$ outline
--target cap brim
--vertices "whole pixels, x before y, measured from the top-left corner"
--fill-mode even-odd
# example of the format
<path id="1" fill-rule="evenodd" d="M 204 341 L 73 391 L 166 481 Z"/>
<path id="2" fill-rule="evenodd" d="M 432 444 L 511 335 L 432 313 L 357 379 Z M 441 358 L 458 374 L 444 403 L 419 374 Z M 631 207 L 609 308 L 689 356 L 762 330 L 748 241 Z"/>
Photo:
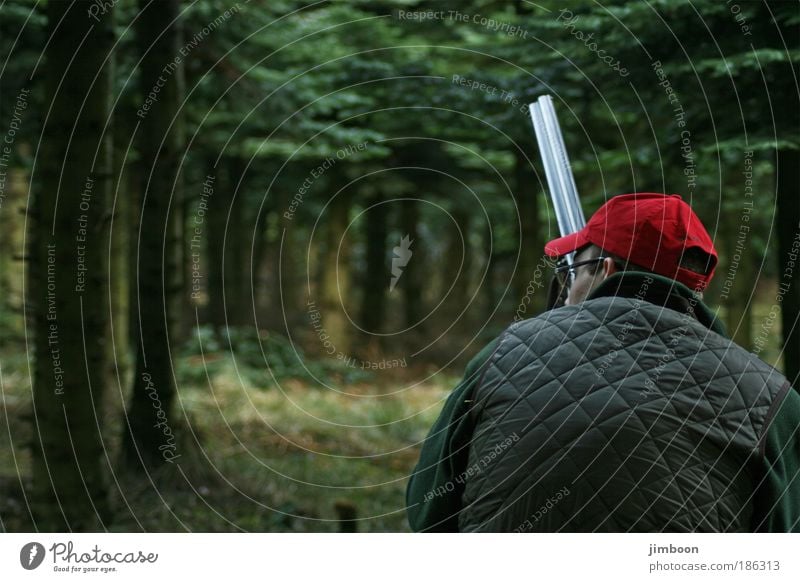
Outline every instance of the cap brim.
<path id="1" fill-rule="evenodd" d="M 589 241 L 585 237 L 585 229 L 554 240 L 547 243 L 544 248 L 545 252 L 549 257 L 554 258 L 560 257 L 573 252 L 579 248 L 586 245 Z"/>

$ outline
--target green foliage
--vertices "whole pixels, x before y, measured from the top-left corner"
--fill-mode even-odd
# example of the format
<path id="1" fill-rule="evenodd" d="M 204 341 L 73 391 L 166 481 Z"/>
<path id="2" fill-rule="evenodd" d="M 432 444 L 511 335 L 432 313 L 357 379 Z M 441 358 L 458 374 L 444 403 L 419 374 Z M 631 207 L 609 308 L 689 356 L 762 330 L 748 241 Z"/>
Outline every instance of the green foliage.
<path id="1" fill-rule="evenodd" d="M 202 384 L 220 374 L 234 372 L 241 379 L 256 387 L 267 388 L 283 381 L 293 379 L 322 387 L 333 384 L 365 382 L 372 378 L 371 373 L 348 367 L 340 360 L 328 358 L 319 360 L 307 358 L 303 350 L 287 338 L 277 333 L 245 327 L 228 327 L 219 333 L 208 324 L 195 329 L 192 338 L 181 349 L 177 372 L 180 382 L 187 384 Z"/>

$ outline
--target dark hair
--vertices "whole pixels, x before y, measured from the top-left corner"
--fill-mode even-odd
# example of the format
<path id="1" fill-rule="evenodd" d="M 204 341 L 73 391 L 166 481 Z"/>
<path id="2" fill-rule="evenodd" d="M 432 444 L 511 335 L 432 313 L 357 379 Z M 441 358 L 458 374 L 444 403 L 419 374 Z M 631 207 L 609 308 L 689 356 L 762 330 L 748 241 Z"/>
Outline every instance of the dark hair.
<path id="1" fill-rule="evenodd" d="M 690 247 L 685 249 L 681 257 L 679 266 L 683 268 L 699 274 L 708 274 L 713 262 L 713 257 L 698 247 Z M 588 259 L 604 256 L 611 258 L 614 262 L 617 268 L 622 271 L 641 271 L 647 273 L 653 273 L 653 271 L 630 262 L 625 258 L 609 252 L 594 244 L 590 244 L 581 248 L 576 251 L 576 255 L 587 250 L 591 251 L 590 256 L 585 257 Z M 594 268 L 599 269 L 602 263 L 600 263 Z"/>

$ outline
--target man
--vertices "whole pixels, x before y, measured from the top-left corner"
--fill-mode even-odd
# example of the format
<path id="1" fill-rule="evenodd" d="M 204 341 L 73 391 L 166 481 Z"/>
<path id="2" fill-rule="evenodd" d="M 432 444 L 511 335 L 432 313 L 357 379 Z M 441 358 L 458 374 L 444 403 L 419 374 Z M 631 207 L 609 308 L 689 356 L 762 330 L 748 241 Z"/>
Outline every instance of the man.
<path id="1" fill-rule="evenodd" d="M 425 442 L 407 491 L 408 520 L 415 531 L 594 531 L 687 532 L 800 531 L 800 396 L 777 371 L 731 341 L 699 296 L 712 278 L 718 257 L 710 237 L 692 209 L 676 195 L 632 194 L 613 197 L 594 214 L 582 231 L 547 243 L 544 251 L 554 259 L 575 252 L 573 264 L 556 269 L 568 289 L 565 306 L 512 325 L 468 364 L 464 379 L 450 396 Z"/>

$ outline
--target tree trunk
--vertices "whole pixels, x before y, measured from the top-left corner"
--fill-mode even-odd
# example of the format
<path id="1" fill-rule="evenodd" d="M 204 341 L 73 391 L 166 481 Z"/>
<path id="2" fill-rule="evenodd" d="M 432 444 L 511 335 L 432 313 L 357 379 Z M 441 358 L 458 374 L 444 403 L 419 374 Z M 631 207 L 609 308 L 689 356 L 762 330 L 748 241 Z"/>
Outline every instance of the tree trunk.
<path id="1" fill-rule="evenodd" d="M 367 205 L 368 210 L 364 214 L 366 237 L 366 272 L 362 283 L 361 326 L 368 334 L 381 333 L 385 317 L 387 271 L 386 267 L 387 249 L 386 235 L 388 224 L 388 205 L 379 194 L 374 194 L 369 199 Z"/>
<path id="2" fill-rule="evenodd" d="M 112 339 L 109 346 L 109 356 L 111 360 L 112 384 L 118 377 L 122 383 L 127 377 L 131 366 L 129 318 L 131 312 L 130 303 L 130 244 L 131 226 L 134 222 L 131 213 L 132 206 L 129 174 L 133 169 L 126 166 L 125 161 L 127 150 L 120 147 L 120 143 L 127 145 L 130 133 L 114 134 L 125 139 L 115 139 L 112 179 L 112 197 L 111 210 L 112 214 L 110 232 L 110 255 L 109 289 Z"/>
<path id="3" fill-rule="evenodd" d="M 226 182 L 229 190 L 227 194 L 228 204 L 223 215 L 226 222 L 224 275 L 228 316 L 228 324 L 232 326 L 243 326 L 252 325 L 252 306 L 249 295 L 249 247 L 248 242 L 251 231 L 249 227 L 252 223 L 248 219 L 246 211 L 246 203 L 243 179 L 244 165 L 241 158 L 231 158 L 226 161 Z"/>
<path id="4" fill-rule="evenodd" d="M 27 187 L 28 179 L 24 169 L 13 167 L 1 171 L 6 173 L 5 182 L 0 189 L 0 246 L 3 250 L 0 254 L 0 316 L 3 320 L 3 326 L 22 334 L 23 330 L 19 317 L 8 315 L 21 309 L 21 282 L 18 277 L 20 267 L 18 262 L 24 254 L 21 244 L 22 240 L 21 229 L 23 222 L 19 217 L 27 204 Z"/>
<path id="5" fill-rule="evenodd" d="M 249 270 L 250 278 L 248 282 L 249 288 L 247 299 L 254 308 L 257 315 L 256 325 L 261 328 L 271 327 L 263 316 L 264 310 L 269 309 L 269 301 L 271 297 L 280 299 L 279 295 L 273 295 L 269 286 L 271 273 L 267 273 L 270 252 L 274 247 L 274 241 L 270 237 L 270 226 L 274 210 L 272 200 L 263 200 L 258 212 L 253 234 L 252 253 L 248 248 L 248 254 L 252 256 Z"/>
<path id="6" fill-rule="evenodd" d="M 143 108 L 136 113 L 140 117 L 141 151 L 144 191 L 137 240 L 138 261 L 136 272 L 138 294 L 135 298 L 138 318 L 133 324 L 140 333 L 136 346 L 136 360 L 133 388 L 124 437 L 124 454 L 131 464 L 155 465 L 164 461 L 171 462 L 180 455 L 176 447 L 172 409 L 175 393 L 171 356 L 180 298 L 179 287 L 178 245 L 180 232 L 176 207 L 181 201 L 179 168 L 183 134 L 178 113 L 183 91 L 182 64 L 175 65 L 171 59 L 180 52 L 179 0 L 164 0 L 158 3 L 141 0 L 137 34 L 142 55 L 141 74 Z M 148 97 L 155 87 L 160 87 L 155 101 Z"/>
<path id="7" fill-rule="evenodd" d="M 469 294 L 472 277 L 472 262 L 473 254 L 470 248 L 469 235 L 469 213 L 464 206 L 452 209 L 451 213 L 455 223 L 450 227 L 450 233 L 445 252 L 445 260 L 443 264 L 443 271 L 442 290 L 440 297 L 447 295 L 444 306 L 444 310 L 448 318 L 448 325 L 455 322 L 457 330 L 468 328 L 470 324 L 468 314 L 465 310 L 469 302 Z"/>
<path id="8" fill-rule="evenodd" d="M 209 209 L 206 216 L 208 231 L 207 245 L 208 269 L 209 319 L 219 335 L 228 326 L 234 327 L 252 325 L 252 305 L 249 291 L 250 277 L 250 249 L 248 243 L 250 230 L 246 223 L 245 201 L 243 187 L 236 190 L 244 168 L 239 158 L 227 158 L 220 161 L 217 174 L 220 178 L 208 203 Z"/>
<path id="9" fill-rule="evenodd" d="M 496 279 L 497 263 L 498 259 L 489 251 L 490 240 L 491 234 L 487 227 L 483 236 L 483 247 L 486 252 L 485 257 L 485 279 L 482 285 L 484 309 L 485 314 L 493 319 L 497 315 L 498 302 L 496 288 Z"/>
<path id="10" fill-rule="evenodd" d="M 754 279 L 752 266 L 756 261 L 755 252 L 752 247 L 752 233 L 741 231 L 741 212 L 731 210 L 722 212 L 722 237 L 727 247 L 725 254 L 725 264 L 718 267 L 717 277 L 725 277 L 726 292 L 720 295 L 720 299 L 724 301 L 727 307 L 726 326 L 733 340 L 738 344 L 748 350 L 752 349 L 752 333 L 751 316 L 753 301 L 751 297 Z M 732 282 L 728 280 L 731 272 L 735 276 Z"/>
<path id="11" fill-rule="evenodd" d="M 778 151 L 777 176 L 777 198 L 778 266 L 779 285 L 787 285 L 781 304 L 783 339 L 783 357 L 785 374 L 796 389 L 800 390 L 800 257 L 798 251 L 800 247 L 800 151 L 785 149 Z M 793 269 L 786 263 L 791 259 L 795 261 Z"/>
<path id="12" fill-rule="evenodd" d="M 415 336 L 423 332 L 423 326 L 421 322 L 423 310 L 423 304 L 421 274 L 421 249 L 419 229 L 419 200 L 404 200 L 401 207 L 401 228 L 402 238 L 393 249 L 393 281 L 397 276 L 397 286 L 402 288 L 404 303 L 404 323 L 407 328 L 414 328 Z M 399 271 L 394 267 L 399 265 Z"/>
<path id="13" fill-rule="evenodd" d="M 230 203 L 229 197 L 231 193 L 227 180 L 220 161 L 216 169 L 212 163 L 208 163 L 207 180 L 210 188 L 207 192 L 213 192 L 207 202 L 208 210 L 205 214 L 204 222 L 207 229 L 206 238 L 208 312 L 208 319 L 218 335 L 224 330 L 225 324 L 224 276 L 223 270 L 225 235 L 225 223 Z"/>
<path id="14" fill-rule="evenodd" d="M 517 151 L 515 169 L 515 197 L 520 224 L 519 257 L 513 276 L 512 288 L 514 292 L 514 303 L 517 317 L 526 319 L 542 313 L 546 306 L 546 290 L 544 286 L 549 279 L 549 275 L 542 266 L 544 240 L 539 236 L 540 228 L 540 217 L 537 192 L 534 186 L 533 169 L 522 152 Z"/>
<path id="15" fill-rule="evenodd" d="M 139 341 L 139 330 L 136 324 L 139 316 L 138 310 L 139 306 L 136 300 L 138 293 L 138 281 L 136 277 L 138 256 L 137 249 L 139 242 L 139 226 L 141 222 L 141 218 L 143 191 L 146 180 L 142 180 L 143 164 L 141 159 L 136 159 L 131 162 L 131 169 L 127 176 L 127 183 L 125 187 L 128 194 L 128 213 L 130 222 L 126 225 L 129 248 L 127 262 L 128 282 L 127 280 L 128 310 L 127 321 L 129 350 L 133 353 Z"/>
<path id="16" fill-rule="evenodd" d="M 330 337 L 334 352 L 327 355 L 334 356 L 341 354 L 346 357 L 350 355 L 351 326 L 345 313 L 345 304 L 349 300 L 350 276 L 350 247 L 344 234 L 349 223 L 351 196 L 346 190 L 341 190 L 333 199 L 328 208 L 329 215 L 325 232 L 325 244 L 320 258 L 322 271 L 321 284 L 319 291 L 322 319 L 322 323 Z M 333 186 L 333 192 L 339 189 Z"/>
<path id="17" fill-rule="evenodd" d="M 107 261 L 111 162 L 110 132 L 103 132 L 108 118 L 112 61 L 106 61 L 113 44 L 113 22 L 110 8 L 99 21 L 87 18 L 85 4 L 49 2 L 46 9 L 49 26 L 49 41 L 44 68 L 45 88 L 51 107 L 43 133 L 41 156 L 41 181 L 34 194 L 30 243 L 29 300 L 34 311 L 33 324 L 36 355 L 33 376 L 33 399 L 34 437 L 32 456 L 33 506 L 37 530 L 95 531 L 108 525 L 109 511 L 104 445 L 101 434 L 105 391 L 108 289 Z"/>
<path id="18" fill-rule="evenodd" d="M 196 324 L 195 317 L 195 310 L 196 304 L 192 297 L 195 264 L 192 258 L 193 249 L 191 243 L 194 232 L 193 212 L 197 204 L 197 197 L 191 195 L 185 183 L 182 181 L 176 189 L 176 194 L 180 193 L 180 198 L 173 196 L 173 206 L 178 214 L 177 218 L 179 235 L 178 244 L 178 272 L 179 280 L 177 284 L 180 298 L 178 302 L 177 324 L 174 336 L 179 344 L 193 339 L 192 330 Z"/>

